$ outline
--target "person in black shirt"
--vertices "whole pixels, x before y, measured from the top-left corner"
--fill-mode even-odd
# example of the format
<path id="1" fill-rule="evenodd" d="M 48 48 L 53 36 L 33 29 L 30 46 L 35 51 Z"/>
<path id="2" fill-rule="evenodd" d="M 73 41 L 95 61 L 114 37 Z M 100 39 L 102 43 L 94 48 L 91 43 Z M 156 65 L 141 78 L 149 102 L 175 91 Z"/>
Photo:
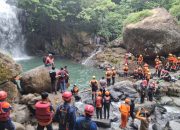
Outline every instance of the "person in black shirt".
<path id="1" fill-rule="evenodd" d="M 54 66 L 53 66 L 49 73 L 51 80 L 51 90 L 52 94 L 54 91 L 56 95 L 57 94 L 56 87 L 56 71 Z"/>
<path id="2" fill-rule="evenodd" d="M 134 123 L 134 119 L 135 117 L 134 113 L 135 105 L 134 100 L 131 100 L 130 109 L 130 115 L 132 119 L 132 123 Z"/>

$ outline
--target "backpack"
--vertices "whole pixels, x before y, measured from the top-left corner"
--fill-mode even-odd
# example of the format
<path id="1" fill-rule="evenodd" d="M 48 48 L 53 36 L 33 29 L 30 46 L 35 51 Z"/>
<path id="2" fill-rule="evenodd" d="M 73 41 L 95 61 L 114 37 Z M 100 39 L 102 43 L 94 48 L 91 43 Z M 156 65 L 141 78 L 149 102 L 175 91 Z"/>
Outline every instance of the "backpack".
<path id="1" fill-rule="evenodd" d="M 60 125 L 66 127 L 70 127 L 68 126 L 67 125 L 69 121 L 69 112 L 70 106 L 66 107 L 63 105 L 61 106 L 59 112 L 60 110 L 60 118 L 59 123 Z"/>
<path id="2" fill-rule="evenodd" d="M 90 130 L 91 121 L 84 120 L 81 122 L 81 126 L 82 126 L 81 130 Z"/>

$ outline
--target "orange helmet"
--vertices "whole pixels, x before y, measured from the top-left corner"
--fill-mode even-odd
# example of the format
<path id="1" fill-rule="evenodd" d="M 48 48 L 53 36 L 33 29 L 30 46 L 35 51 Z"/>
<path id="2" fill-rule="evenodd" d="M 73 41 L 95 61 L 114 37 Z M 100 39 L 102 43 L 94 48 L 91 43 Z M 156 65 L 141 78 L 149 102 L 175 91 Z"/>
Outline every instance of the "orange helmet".
<path id="1" fill-rule="evenodd" d="M 170 54 L 169 52 L 169 56 L 172 56 L 171 52 Z"/>
<path id="2" fill-rule="evenodd" d="M 72 93 L 68 91 L 67 91 L 63 93 L 62 96 L 63 100 L 66 101 L 70 101 L 72 96 Z"/>
<path id="3" fill-rule="evenodd" d="M 130 99 L 128 98 L 126 98 L 125 101 L 125 103 L 130 103 Z"/>
<path id="4" fill-rule="evenodd" d="M 94 107 L 91 105 L 86 105 L 85 108 L 84 112 L 85 110 L 85 114 L 87 114 L 91 116 L 93 115 L 94 111 Z"/>
<path id="5" fill-rule="evenodd" d="M 102 96 L 102 92 L 100 91 L 98 91 L 97 94 L 98 96 Z"/>
<path id="6" fill-rule="evenodd" d="M 110 94 L 109 90 L 108 92 L 107 90 L 105 93 L 106 96 L 109 96 Z"/>
<path id="7" fill-rule="evenodd" d="M 0 91 L 0 100 L 5 100 L 7 97 L 7 92 L 4 91 Z"/>

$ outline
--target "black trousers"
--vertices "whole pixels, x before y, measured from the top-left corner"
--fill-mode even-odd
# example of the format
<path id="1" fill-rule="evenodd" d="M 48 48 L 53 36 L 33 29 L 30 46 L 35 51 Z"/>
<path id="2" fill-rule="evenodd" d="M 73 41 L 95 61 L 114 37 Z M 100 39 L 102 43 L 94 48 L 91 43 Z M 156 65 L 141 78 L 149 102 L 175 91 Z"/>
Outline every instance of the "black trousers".
<path id="1" fill-rule="evenodd" d="M 104 119 L 106 119 L 106 112 L 107 114 L 107 119 L 109 119 L 109 115 L 110 107 L 110 103 L 105 103 L 104 106 Z"/>
<path id="2" fill-rule="evenodd" d="M 112 77 L 112 85 L 116 84 L 115 83 L 115 77 Z"/>
<path id="3" fill-rule="evenodd" d="M 57 91 L 56 86 L 56 81 L 54 80 L 55 81 L 51 81 L 51 90 L 52 94 L 54 91 L 56 95 Z"/>
<path id="4" fill-rule="evenodd" d="M 107 79 L 107 86 L 110 86 L 111 84 L 111 79 Z"/>
<path id="5" fill-rule="evenodd" d="M 100 119 L 102 119 L 102 107 L 100 108 L 96 108 L 96 114 L 98 120 L 100 116 Z"/>

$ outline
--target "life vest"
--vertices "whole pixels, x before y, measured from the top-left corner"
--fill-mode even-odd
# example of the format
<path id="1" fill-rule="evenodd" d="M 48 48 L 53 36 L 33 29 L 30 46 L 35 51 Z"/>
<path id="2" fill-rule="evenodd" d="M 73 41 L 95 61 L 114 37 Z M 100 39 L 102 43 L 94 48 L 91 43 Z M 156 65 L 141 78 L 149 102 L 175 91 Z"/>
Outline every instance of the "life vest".
<path id="1" fill-rule="evenodd" d="M 116 71 L 114 71 L 116 70 L 112 71 L 112 77 L 115 77 L 116 75 Z"/>
<path id="2" fill-rule="evenodd" d="M 138 73 L 142 73 L 142 68 L 138 68 Z"/>
<path id="3" fill-rule="evenodd" d="M 10 111 L 6 112 L 2 109 L 6 109 L 10 108 L 10 104 L 7 102 L 0 102 L 0 121 L 7 121 L 8 120 L 10 115 Z"/>
<path id="4" fill-rule="evenodd" d="M 125 104 L 121 104 L 121 107 L 120 105 L 119 109 L 121 112 L 122 113 L 129 113 L 130 109 L 130 106 Z"/>
<path id="5" fill-rule="evenodd" d="M 148 83 L 147 84 L 147 80 L 143 80 L 142 82 L 142 86 L 145 87 L 146 87 Z"/>
<path id="6" fill-rule="evenodd" d="M 60 116 L 59 120 L 60 118 L 59 123 L 60 125 L 65 127 L 67 130 L 69 127 L 69 114 L 70 106 L 65 107 L 63 104 L 61 107 L 60 105 L 59 114 L 59 118 Z"/>
<path id="7" fill-rule="evenodd" d="M 91 85 L 92 88 L 97 88 L 98 82 L 97 84 L 97 80 L 91 80 L 91 83 L 90 81 Z"/>
<path id="8" fill-rule="evenodd" d="M 169 58 L 168 56 L 168 61 L 171 63 L 173 63 L 174 59 L 173 55 L 172 57 L 171 55 Z"/>
<path id="9" fill-rule="evenodd" d="M 96 106 L 97 108 L 101 108 L 102 106 L 102 97 L 98 96 L 96 98 Z"/>
<path id="10" fill-rule="evenodd" d="M 104 102 L 107 104 L 111 103 L 110 102 L 110 98 L 111 100 L 110 96 L 105 96 L 104 98 Z"/>
<path id="11" fill-rule="evenodd" d="M 126 66 L 125 68 L 124 66 L 124 71 L 127 72 L 129 68 Z"/>
<path id="12" fill-rule="evenodd" d="M 64 79 L 66 75 L 65 71 L 61 70 L 58 72 L 59 79 Z"/>
<path id="13" fill-rule="evenodd" d="M 138 63 L 142 63 L 143 61 L 143 57 L 139 57 L 138 59 Z"/>
<path id="14" fill-rule="evenodd" d="M 111 78 L 112 73 L 110 72 L 112 71 L 107 71 L 106 74 L 107 78 Z"/>
<path id="15" fill-rule="evenodd" d="M 51 113 L 50 106 L 51 104 L 48 102 L 39 101 L 35 104 L 36 112 L 36 119 L 39 121 L 37 122 L 48 123 L 52 121 L 53 113 L 52 111 Z"/>
<path id="16" fill-rule="evenodd" d="M 75 94 L 77 94 L 79 90 L 77 86 L 73 88 Z"/>

